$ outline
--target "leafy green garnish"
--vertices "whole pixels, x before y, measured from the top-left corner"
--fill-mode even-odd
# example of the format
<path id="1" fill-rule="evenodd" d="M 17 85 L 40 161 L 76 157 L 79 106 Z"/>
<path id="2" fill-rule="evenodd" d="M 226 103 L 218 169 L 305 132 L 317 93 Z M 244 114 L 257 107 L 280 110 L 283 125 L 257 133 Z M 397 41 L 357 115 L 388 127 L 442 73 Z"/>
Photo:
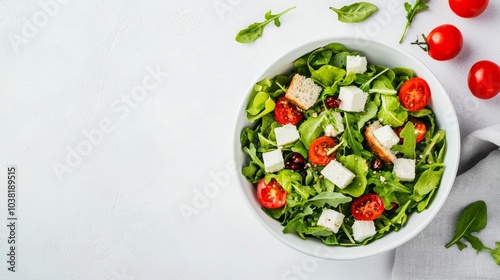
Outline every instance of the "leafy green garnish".
<path id="1" fill-rule="evenodd" d="M 272 22 L 279 28 L 281 24 L 279 18 L 296 7 L 294 6 L 278 14 L 271 14 L 271 10 L 266 13 L 264 22 L 256 22 L 250 25 L 246 28 L 238 32 L 235 38 L 237 42 L 242 43 L 249 43 L 253 42 L 262 36 L 263 31 L 266 25 Z"/>
<path id="2" fill-rule="evenodd" d="M 382 124 L 387 125 L 394 127 L 398 127 L 403 125 L 406 121 L 408 117 L 408 113 L 403 107 L 399 101 L 397 97 L 388 95 L 381 95 L 381 106 L 377 116 L 381 120 Z"/>
<path id="3" fill-rule="evenodd" d="M 412 123 L 413 122 L 407 122 L 407 123 L 403 129 L 400 134 L 400 137 L 404 139 L 403 144 L 394 146 L 391 150 L 397 151 L 403 153 L 404 157 L 407 158 L 415 159 L 416 155 L 415 149 L 416 147 L 416 138 L 415 129 Z"/>
<path id="4" fill-rule="evenodd" d="M 471 235 L 474 233 L 478 233 L 487 226 L 487 207 L 485 202 L 481 200 L 474 202 L 467 206 L 460 215 L 456 225 L 455 234 L 451 241 L 444 246 L 448 248 L 456 244 L 460 251 L 468 246 L 460 240 L 464 239 L 469 242 L 476 252 L 485 251 L 490 253 L 496 263 L 500 266 L 500 242 L 496 243 L 497 248 L 493 249 L 484 246 L 483 244 L 477 236 Z"/>
<path id="5" fill-rule="evenodd" d="M 324 132 L 324 128 L 327 122 L 327 114 L 321 114 L 316 117 L 312 117 L 308 119 L 302 123 L 298 130 L 300 135 L 300 138 L 306 148 L 308 149 L 313 141 L 320 136 Z"/>
<path id="6" fill-rule="evenodd" d="M 330 7 L 330 9 L 338 14 L 338 20 L 345 23 L 350 23 L 361 22 L 369 17 L 379 9 L 373 4 L 366 2 L 358 2 L 347 6 L 343 6 L 342 8 L 338 9 L 339 8 Z"/>
<path id="7" fill-rule="evenodd" d="M 401 44 L 403 41 L 407 32 L 407 31 L 411 24 L 416 14 L 421 11 L 430 8 L 424 2 L 423 4 L 423 0 L 416 0 L 415 4 L 412 6 L 410 3 L 406 2 L 404 4 L 405 9 L 407 13 L 406 17 L 407 19 L 407 23 L 406 23 L 404 31 L 401 38 L 399 42 Z"/>

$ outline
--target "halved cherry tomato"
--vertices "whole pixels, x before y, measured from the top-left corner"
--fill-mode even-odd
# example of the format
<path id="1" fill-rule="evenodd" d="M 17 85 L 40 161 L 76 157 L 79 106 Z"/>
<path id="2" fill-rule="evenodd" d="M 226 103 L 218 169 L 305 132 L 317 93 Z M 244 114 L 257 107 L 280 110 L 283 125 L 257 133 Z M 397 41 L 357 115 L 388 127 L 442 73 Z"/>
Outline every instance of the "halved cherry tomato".
<path id="1" fill-rule="evenodd" d="M 282 97 L 277 100 L 274 111 L 275 118 L 277 122 L 283 125 L 291 124 L 295 125 L 300 122 L 303 116 L 301 111 L 285 97 Z"/>
<path id="2" fill-rule="evenodd" d="M 323 166 L 325 166 L 332 160 L 336 158 L 336 152 L 331 153 L 333 154 L 328 155 L 328 150 L 336 146 L 339 143 L 334 139 L 327 136 L 323 136 L 314 140 L 310 146 L 308 153 L 309 159 L 311 163 Z"/>
<path id="3" fill-rule="evenodd" d="M 376 194 L 369 193 L 371 194 L 365 194 L 353 201 L 351 207 L 351 211 L 354 218 L 358 220 L 374 220 L 382 214 L 384 210 L 384 204 L 381 198 Z"/>
<path id="4" fill-rule="evenodd" d="M 479 98 L 484 99 L 488 99 L 493 97 L 497 95 L 500 91 L 500 67 L 495 63 L 491 61 L 486 60 L 482 60 L 474 64 L 471 68 L 468 75 L 468 84 L 469 88 L 473 95 Z"/>
<path id="5" fill-rule="evenodd" d="M 286 203 L 286 199 L 287 193 L 279 183 L 274 178 L 270 180 L 267 185 L 265 181 L 265 177 L 258 182 L 257 188 L 257 196 L 258 200 L 263 207 L 268 208 L 274 209 L 283 207 Z"/>
<path id="6" fill-rule="evenodd" d="M 412 123 L 414 127 L 416 136 L 416 143 L 420 143 L 425 138 L 426 130 L 426 126 L 424 122 L 412 117 L 411 117 L 407 120 Z M 400 137 L 400 143 L 403 143 L 403 140 L 400 135 L 401 131 L 403 130 L 406 125 L 406 122 L 403 126 L 395 128 L 394 130 L 396 134 Z"/>
<path id="7" fill-rule="evenodd" d="M 456 14 L 461 17 L 467 18 L 471 18 L 479 16 L 488 6 L 489 0 L 449 0 L 449 5 L 452 11 Z"/>
<path id="8" fill-rule="evenodd" d="M 399 99 L 403 106 L 407 109 L 412 112 L 418 111 L 422 109 L 427 105 L 430 100 L 431 96 L 431 91 L 429 86 L 426 81 L 422 79 L 417 77 L 404 82 L 399 91 Z"/>

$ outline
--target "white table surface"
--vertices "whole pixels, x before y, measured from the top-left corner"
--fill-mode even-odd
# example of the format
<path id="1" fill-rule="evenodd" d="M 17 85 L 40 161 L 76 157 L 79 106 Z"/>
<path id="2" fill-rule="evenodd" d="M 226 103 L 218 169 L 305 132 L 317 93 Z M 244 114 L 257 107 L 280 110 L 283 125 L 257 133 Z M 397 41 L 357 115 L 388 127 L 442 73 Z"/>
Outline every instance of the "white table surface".
<path id="1" fill-rule="evenodd" d="M 0 227 L 0 279 L 367 279 L 389 279 L 392 267 L 394 252 L 356 261 L 336 262 L 310 258 L 278 242 L 256 221 L 245 203 L 233 170 L 233 141 L 235 117 L 248 87 L 260 72 L 278 56 L 308 41 L 333 36 L 351 35 L 377 39 L 396 44 L 405 24 L 405 13 L 400 0 L 371 0 L 381 9 L 370 20 L 359 24 L 342 24 L 328 7 L 348 4 L 355 1 L 276 1 L 260 0 L 88 1 L 23 0 L 0 2 L 0 213 L 3 220 Z M 477 19 L 462 19 L 452 13 L 445 1 L 430 0 L 431 9 L 417 16 L 402 47 L 419 58 L 436 74 L 448 91 L 458 113 L 462 137 L 475 129 L 497 123 L 500 116 L 500 97 L 485 102 L 469 94 L 466 83 L 468 69 L 476 60 L 489 59 L 500 63 L 498 27 L 500 8 L 498 1 L 490 1 L 488 10 Z M 409 42 L 442 23 L 453 23 L 463 32 L 465 44 L 461 54 L 451 61 L 437 62 Z M 17 194 L 16 273 L 7 271 L 7 166 L 17 166 Z M 283 17 L 281 27 L 269 26 L 254 44 L 242 45 L 233 41 L 237 31 L 256 21 L 262 21 L 265 11 L 279 12 L 293 5 L 298 7 Z M 198 193 L 213 186 L 211 196 L 203 201 Z"/>

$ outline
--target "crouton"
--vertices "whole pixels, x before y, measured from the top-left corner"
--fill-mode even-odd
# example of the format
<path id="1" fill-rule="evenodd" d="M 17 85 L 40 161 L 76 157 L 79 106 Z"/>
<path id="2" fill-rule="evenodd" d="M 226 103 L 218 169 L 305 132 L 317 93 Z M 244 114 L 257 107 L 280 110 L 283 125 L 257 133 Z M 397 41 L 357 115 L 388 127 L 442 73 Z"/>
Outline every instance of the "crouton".
<path id="1" fill-rule="evenodd" d="M 303 110 L 306 110 L 313 106 L 316 102 L 323 87 L 316 85 L 312 79 L 306 77 L 299 74 L 295 74 L 286 92 L 285 97 L 299 108 Z"/>
<path id="2" fill-rule="evenodd" d="M 373 132 L 379 128 L 382 127 L 379 121 L 377 121 L 366 127 L 365 134 L 365 138 L 367 142 L 369 149 L 378 157 L 383 160 L 386 164 L 390 164 L 396 161 L 396 157 L 394 153 L 388 148 L 384 147 L 380 141 L 376 138 Z"/>

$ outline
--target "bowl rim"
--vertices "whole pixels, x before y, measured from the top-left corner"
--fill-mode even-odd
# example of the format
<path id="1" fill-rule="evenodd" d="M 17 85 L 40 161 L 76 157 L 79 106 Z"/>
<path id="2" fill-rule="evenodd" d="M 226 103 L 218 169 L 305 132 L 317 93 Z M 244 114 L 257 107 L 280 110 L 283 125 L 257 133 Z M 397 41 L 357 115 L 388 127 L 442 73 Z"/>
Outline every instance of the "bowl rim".
<path id="1" fill-rule="evenodd" d="M 433 220 L 444 204 L 448 197 L 456 178 L 459 164 L 461 145 L 459 126 L 456 111 L 450 98 L 445 89 L 434 73 L 423 63 L 416 57 L 400 47 L 378 39 L 372 38 L 364 38 L 345 36 L 328 36 L 297 44 L 293 47 L 288 49 L 275 59 L 274 59 L 263 68 L 252 82 L 245 92 L 243 100 L 241 102 L 236 120 L 234 125 L 233 154 L 238 181 L 238 187 L 241 193 L 244 197 L 245 202 L 255 219 L 273 236 L 284 244 L 300 252 L 311 256 L 329 260 L 351 260 L 365 258 L 392 250 L 402 245 L 417 235 Z M 308 249 L 284 237 L 284 233 L 273 230 L 262 218 L 263 211 L 254 207 L 248 198 L 243 181 L 251 185 L 241 173 L 241 166 L 238 165 L 239 162 L 238 153 L 242 154 L 240 139 L 241 131 L 240 122 L 241 124 L 240 116 L 246 109 L 249 95 L 255 84 L 265 78 L 269 78 L 266 74 L 273 66 L 282 61 L 293 53 L 308 46 L 310 49 L 302 54 L 303 55 L 329 43 L 336 43 L 345 44 L 346 41 L 355 41 L 361 44 L 369 45 L 371 43 L 379 44 L 385 48 L 398 52 L 402 55 L 411 60 L 414 65 L 425 70 L 433 81 L 435 85 L 439 87 L 437 91 L 442 93 L 445 102 L 451 105 L 448 111 L 452 120 L 452 125 L 457 127 L 456 130 L 459 136 L 452 140 L 455 141 L 454 150 L 447 143 L 446 152 L 447 158 L 451 154 L 457 155 L 451 165 L 447 164 L 445 168 L 450 170 L 452 179 L 448 181 L 445 189 L 441 188 L 443 184 L 444 173 L 439 184 L 439 190 L 444 190 L 436 193 L 431 204 L 434 211 L 422 213 L 429 213 L 425 221 L 412 228 L 403 238 L 395 240 L 389 246 L 366 250 L 358 249 L 368 247 L 375 242 L 362 246 L 349 247 L 339 246 L 331 246 L 324 244 L 318 240 L 313 240 L 318 243 L 317 249 L 313 250 Z M 329 251 L 336 250 L 340 250 L 340 248 L 347 249 L 352 249 L 357 254 L 339 255 Z M 327 253 L 321 254 L 321 247 L 326 247 Z M 439 193 L 443 198 L 437 201 L 435 200 Z M 311 237 L 306 240 L 299 240 L 303 242 L 313 241 Z M 412 215 L 422 215 L 419 213 L 412 213 Z M 449 136 L 447 131 L 447 141 L 449 141 Z M 245 119 L 244 123 L 251 124 Z M 430 205 L 425 211 L 430 210 Z M 406 228 L 406 224 L 400 231 Z M 276 72 L 274 75 L 281 74 Z M 289 63 L 293 63 L 292 59 Z"/>

